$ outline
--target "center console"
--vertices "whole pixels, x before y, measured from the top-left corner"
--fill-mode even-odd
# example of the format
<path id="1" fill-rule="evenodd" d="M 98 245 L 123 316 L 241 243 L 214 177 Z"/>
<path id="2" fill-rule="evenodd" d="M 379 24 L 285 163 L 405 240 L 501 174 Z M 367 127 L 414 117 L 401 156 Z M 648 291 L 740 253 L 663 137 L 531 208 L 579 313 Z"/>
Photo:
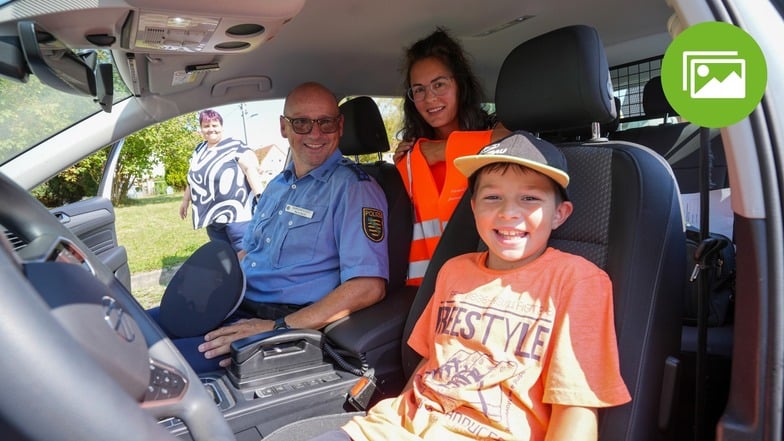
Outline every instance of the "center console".
<path id="1" fill-rule="evenodd" d="M 353 405 L 352 387 L 356 392 L 356 384 L 363 384 L 369 377 L 364 376 L 357 370 L 343 369 L 339 364 L 328 361 L 323 354 L 324 338 L 322 332 L 296 329 L 268 332 L 234 342 L 231 350 L 232 366 L 226 370 L 201 376 L 201 381 L 220 409 L 239 440 L 258 440 L 286 424 L 313 416 L 358 411 Z M 192 440 L 187 428 L 180 419 L 170 418 L 160 422 L 181 440 Z"/>
<path id="2" fill-rule="evenodd" d="M 401 347 L 403 328 L 416 291 L 416 287 L 405 287 L 399 291 L 388 295 L 380 302 L 356 312 L 325 327 L 323 332 L 303 329 L 284 329 L 267 332 L 234 342 L 231 346 L 232 365 L 227 369 L 201 376 L 201 381 L 222 411 L 239 441 L 258 440 L 284 425 L 313 416 L 340 414 L 365 409 L 376 401 L 399 393 L 406 381 L 402 368 Z M 160 422 L 182 440 L 192 440 L 186 426 L 179 420 L 171 418 Z M 377 383 L 379 390 L 372 394 Z"/>

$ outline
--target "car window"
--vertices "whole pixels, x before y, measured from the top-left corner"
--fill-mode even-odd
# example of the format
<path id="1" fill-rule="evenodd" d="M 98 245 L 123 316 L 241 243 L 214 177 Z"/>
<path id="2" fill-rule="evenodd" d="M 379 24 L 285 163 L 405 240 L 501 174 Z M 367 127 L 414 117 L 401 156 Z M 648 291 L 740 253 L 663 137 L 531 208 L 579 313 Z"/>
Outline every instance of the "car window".
<path id="1" fill-rule="evenodd" d="M 41 84 L 36 75 L 31 75 L 27 83 L 23 83 L 0 77 L 0 118 L 8 132 L 0 144 L 0 165 L 33 146 L 93 114 L 102 111 L 95 103 L 92 97 L 69 94 Z M 130 93 L 119 78 L 115 67 L 114 70 L 114 104 L 129 97 Z M 99 51 L 99 60 L 103 63 L 111 62 L 111 54 L 107 51 Z"/>

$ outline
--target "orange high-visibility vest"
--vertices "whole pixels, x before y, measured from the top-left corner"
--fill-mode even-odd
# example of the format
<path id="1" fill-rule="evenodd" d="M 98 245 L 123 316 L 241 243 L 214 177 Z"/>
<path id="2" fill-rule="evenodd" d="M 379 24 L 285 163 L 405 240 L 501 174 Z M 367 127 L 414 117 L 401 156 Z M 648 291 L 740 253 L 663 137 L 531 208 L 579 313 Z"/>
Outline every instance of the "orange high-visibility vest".
<path id="1" fill-rule="evenodd" d="M 492 129 L 485 131 L 455 131 L 448 137 L 445 150 L 446 172 L 444 184 L 440 194 L 431 172 L 430 167 L 420 149 L 420 142 L 429 140 L 419 139 L 406 156 L 396 164 L 408 193 L 413 203 L 414 219 L 413 236 L 410 251 L 407 284 L 417 286 L 421 284 L 424 275 L 445 226 L 467 187 L 467 178 L 454 167 L 453 162 L 455 158 L 476 153 L 491 141 Z"/>

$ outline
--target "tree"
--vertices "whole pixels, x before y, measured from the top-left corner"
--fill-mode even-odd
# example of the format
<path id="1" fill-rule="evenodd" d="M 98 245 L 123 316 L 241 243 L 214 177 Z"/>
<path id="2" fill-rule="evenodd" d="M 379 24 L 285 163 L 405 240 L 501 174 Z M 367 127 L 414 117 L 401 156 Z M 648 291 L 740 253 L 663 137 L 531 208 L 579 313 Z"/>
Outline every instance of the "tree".
<path id="1" fill-rule="evenodd" d="M 381 98 L 376 100 L 383 119 L 384 121 L 391 150 L 395 150 L 399 142 L 398 133 L 402 130 L 403 122 L 403 98 Z"/>
<path id="2" fill-rule="evenodd" d="M 32 190 L 32 194 L 43 204 L 48 207 L 57 207 L 80 200 L 86 196 L 96 195 L 101 178 L 103 169 L 108 153 L 108 148 L 104 148 L 70 167 L 41 185 Z"/>
<path id="3" fill-rule="evenodd" d="M 87 97 L 63 93 L 41 84 L 35 76 L 30 76 L 27 83 L 23 83 L 0 78 L 0 117 L 13 131 L 4 143 L 0 144 L 0 159 L 10 157 L 84 117 L 100 110 L 91 97 Z M 127 137 L 121 152 L 112 189 L 112 201 L 116 204 L 123 202 L 129 190 L 141 181 L 150 177 L 156 164 L 164 165 L 166 183 L 178 189 L 185 188 L 189 159 L 194 146 L 201 140 L 198 134 L 195 114 L 189 113 L 152 126 Z M 50 207 L 64 205 L 96 194 L 108 153 L 106 148 L 70 167 L 33 190 L 33 194 L 45 205 Z M 127 97 L 129 92 L 115 70 L 113 79 L 115 100 Z M 111 54 L 107 51 L 98 51 L 98 63 L 111 62 Z"/>
<path id="4" fill-rule="evenodd" d="M 0 78 L 0 120 L 4 121 L 11 131 L 0 145 L 0 159 L 11 157 L 85 117 L 101 110 L 91 97 L 66 93 L 42 84 L 36 76 L 30 75 L 26 83 Z M 96 194 L 107 155 L 108 149 L 103 149 L 69 168 L 32 190 L 32 194 L 38 198 L 43 204 L 50 207 L 64 205 Z M 113 80 L 115 101 L 128 96 L 129 92 L 115 71 Z M 111 54 L 107 51 L 98 51 L 98 61 L 102 63 L 111 62 Z"/>
<path id="5" fill-rule="evenodd" d="M 89 115 L 100 111 L 99 106 L 94 103 L 93 97 L 65 93 L 45 85 L 34 75 L 29 75 L 26 83 L 0 77 L 0 119 L 9 132 L 4 137 L 4 142 L 0 143 L 0 159 L 8 158 L 16 154 Z M 130 93 L 115 70 L 113 77 L 115 102 L 128 96 Z M 102 63 L 111 63 L 111 53 L 101 49 L 98 53 L 98 61 Z"/>
<path id="6" fill-rule="evenodd" d="M 0 158 L 5 158 L 21 151 L 37 143 L 50 134 L 60 130 L 89 114 L 100 110 L 98 106 L 93 103 L 91 98 L 58 92 L 40 83 L 35 76 L 30 76 L 26 84 L 0 78 L 0 119 L 11 132 L 4 136 L 4 141 L 0 146 Z"/>
<path id="7" fill-rule="evenodd" d="M 123 145 L 112 185 L 111 198 L 114 205 L 125 203 L 129 190 L 145 179 L 150 178 L 156 165 L 163 164 L 166 183 L 179 190 L 184 189 L 187 184 L 186 178 L 191 152 L 201 138 L 195 130 L 195 114 L 186 114 L 141 130 L 127 137 Z M 49 207 L 61 206 L 96 194 L 108 155 L 108 147 L 84 159 L 33 190 L 32 193 L 45 205 Z"/>
<path id="8" fill-rule="evenodd" d="M 166 183 L 178 189 L 183 189 L 186 184 L 185 177 L 187 173 L 189 159 L 192 151 L 201 138 L 195 130 L 196 115 L 192 113 L 176 117 L 141 130 L 127 137 L 120 156 L 112 188 L 112 201 L 116 204 L 121 203 L 126 197 L 129 190 L 144 179 L 151 177 L 154 167 L 158 164 L 164 165 Z"/>
<path id="9" fill-rule="evenodd" d="M 163 164 L 165 171 L 164 177 L 167 184 L 178 190 L 183 190 L 187 185 L 187 175 L 189 168 L 189 160 L 196 146 L 202 139 L 198 132 L 198 113 L 191 113 L 170 120 L 172 135 L 171 145 L 166 146 L 162 146 L 160 156 L 161 163 Z"/>

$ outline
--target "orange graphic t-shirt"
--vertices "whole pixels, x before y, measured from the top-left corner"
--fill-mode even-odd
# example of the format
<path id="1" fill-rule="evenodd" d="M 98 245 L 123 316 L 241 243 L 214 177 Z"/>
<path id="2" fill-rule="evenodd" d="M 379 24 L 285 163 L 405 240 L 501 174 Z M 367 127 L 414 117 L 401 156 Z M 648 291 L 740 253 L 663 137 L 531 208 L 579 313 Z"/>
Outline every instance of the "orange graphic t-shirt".
<path id="1" fill-rule="evenodd" d="M 397 397 L 381 401 L 364 417 L 355 418 L 342 428 L 355 440 L 397 439 L 431 439 L 436 440 L 491 439 L 544 440 L 547 431 L 552 404 L 600 408 L 624 404 L 632 399 L 620 375 L 614 325 L 611 283 L 605 272 L 581 257 L 548 248 L 544 254 L 524 267 L 509 271 L 496 271 L 486 268 L 487 253 L 472 253 L 456 257 L 447 262 L 440 271 L 433 296 L 412 332 L 408 344 L 429 361 L 414 374 L 413 387 Z"/>

